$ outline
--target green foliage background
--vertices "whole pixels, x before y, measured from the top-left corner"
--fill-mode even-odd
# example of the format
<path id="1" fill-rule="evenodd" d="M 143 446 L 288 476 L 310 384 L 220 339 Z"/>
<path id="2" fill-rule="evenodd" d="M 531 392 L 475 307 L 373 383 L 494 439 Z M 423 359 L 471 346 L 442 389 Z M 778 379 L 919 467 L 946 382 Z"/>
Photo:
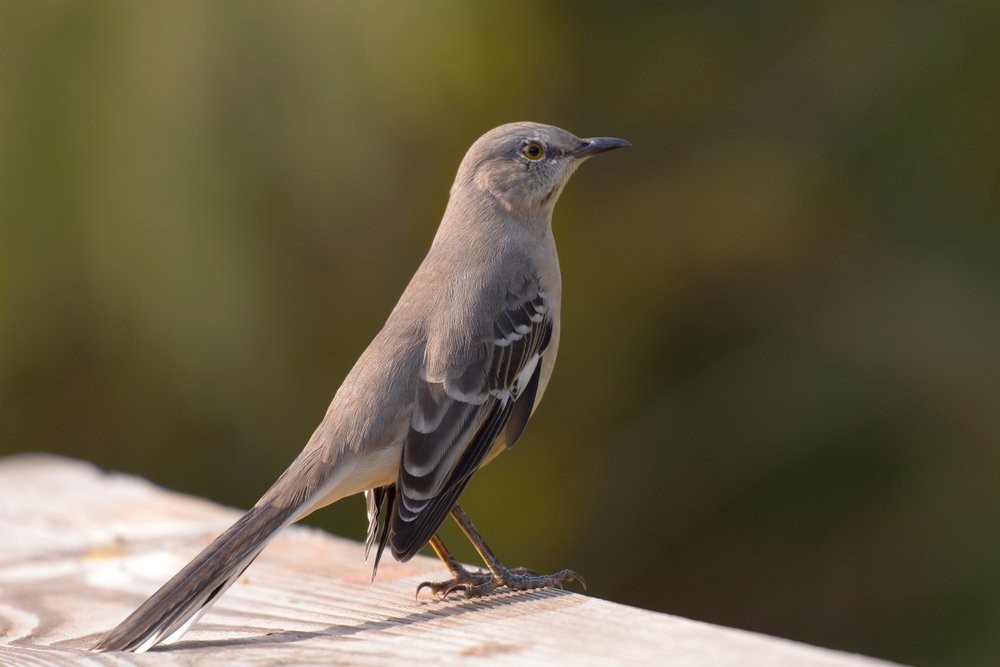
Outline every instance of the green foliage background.
<path id="1" fill-rule="evenodd" d="M 513 120 L 549 121 L 582 135 L 625 136 L 635 147 L 588 163 L 571 182 L 555 214 L 566 290 L 560 364 L 541 409 L 516 449 L 482 472 L 464 495 L 466 508 L 510 564 L 579 568 L 595 595 L 645 607 L 918 664 L 993 665 L 1000 654 L 1000 112 L 1000 8 L 994 0 L 923 3 L 875 1 L 772 2 L 69 2 L 0 2 L 0 454 L 40 449 L 79 457 L 233 505 L 250 506 L 303 445 L 349 367 L 381 324 L 431 240 L 461 154 L 487 128 Z M 350 537 L 363 536 L 363 504 L 354 498 L 315 516 L 313 522 Z"/>

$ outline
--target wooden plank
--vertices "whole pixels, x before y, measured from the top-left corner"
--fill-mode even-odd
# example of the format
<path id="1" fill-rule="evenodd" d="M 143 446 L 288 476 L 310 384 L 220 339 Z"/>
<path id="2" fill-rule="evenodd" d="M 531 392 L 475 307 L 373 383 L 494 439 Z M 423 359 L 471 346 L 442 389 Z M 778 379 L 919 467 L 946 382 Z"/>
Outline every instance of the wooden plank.
<path id="1" fill-rule="evenodd" d="M 86 649 L 238 516 L 238 512 L 195 498 L 165 491 L 139 478 L 101 471 L 87 463 L 43 455 L 23 455 L 0 460 L 0 664 L 114 665 L 125 664 L 402 664 L 406 661 L 437 664 L 554 665 L 663 664 L 861 667 L 889 663 L 633 608 L 564 590 L 495 595 L 481 600 L 413 598 L 419 582 L 443 577 L 443 567 L 431 558 L 419 557 L 407 564 L 385 561 L 373 586 L 360 544 L 305 527 L 288 528 L 182 641 L 142 655 L 92 653 Z"/>

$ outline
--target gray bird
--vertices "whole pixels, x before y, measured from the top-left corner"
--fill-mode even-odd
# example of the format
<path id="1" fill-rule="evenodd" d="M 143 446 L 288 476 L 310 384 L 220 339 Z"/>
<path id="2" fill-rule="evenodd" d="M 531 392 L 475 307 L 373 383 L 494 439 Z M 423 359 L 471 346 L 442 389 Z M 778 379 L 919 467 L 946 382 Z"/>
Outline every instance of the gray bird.
<path id="1" fill-rule="evenodd" d="M 429 251 L 382 328 L 352 368 L 305 448 L 257 503 L 95 646 L 97 650 L 145 651 L 159 643 L 178 640 L 239 577 L 279 530 L 324 506 L 351 495 L 365 492 L 369 523 L 367 549 L 377 543 L 375 569 L 387 544 L 395 558 L 406 562 L 429 542 L 453 576 L 446 582 L 421 584 L 436 594 L 486 595 L 500 586 L 516 590 L 557 586 L 581 577 L 570 569 L 542 576 L 524 568 L 507 569 L 489 549 L 456 501 L 475 472 L 518 439 L 550 380 L 560 337 L 561 276 L 551 225 L 552 210 L 564 186 L 581 162 L 594 154 L 630 145 L 618 138 L 580 138 L 553 126 L 524 122 L 498 126 L 475 141 L 460 164 L 447 207 Z M 487 564 L 487 572 L 469 572 L 454 559 L 436 533 L 449 512 Z"/>

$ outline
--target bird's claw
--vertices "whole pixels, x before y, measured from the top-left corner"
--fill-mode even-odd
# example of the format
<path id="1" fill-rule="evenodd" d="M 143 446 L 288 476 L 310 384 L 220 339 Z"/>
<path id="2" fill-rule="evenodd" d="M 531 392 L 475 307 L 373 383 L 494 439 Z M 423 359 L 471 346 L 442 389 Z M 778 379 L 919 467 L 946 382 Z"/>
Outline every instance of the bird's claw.
<path id="1" fill-rule="evenodd" d="M 522 567 L 509 569 L 501 567 L 498 574 L 490 572 L 470 572 L 465 569 L 453 572 L 453 579 L 441 582 L 423 582 L 417 587 L 416 596 L 426 587 L 433 595 L 446 600 L 452 593 L 463 592 L 466 598 L 472 598 L 486 596 L 501 588 L 506 588 L 512 591 L 521 591 L 544 588 L 554 588 L 563 589 L 565 584 L 578 581 L 586 591 L 586 582 L 580 574 L 567 568 L 551 575 L 538 575 L 535 571 Z"/>
<path id="2" fill-rule="evenodd" d="M 433 595 L 442 599 L 447 599 L 449 595 L 458 591 L 464 592 L 467 598 L 477 596 L 477 591 L 488 585 L 492 582 L 492 574 L 485 572 L 470 572 L 463 568 L 453 572 L 453 578 L 449 580 L 440 582 L 422 582 L 417 588 L 415 596 L 419 597 L 420 591 L 427 587 Z M 478 593 L 479 596 L 485 593 Z"/>

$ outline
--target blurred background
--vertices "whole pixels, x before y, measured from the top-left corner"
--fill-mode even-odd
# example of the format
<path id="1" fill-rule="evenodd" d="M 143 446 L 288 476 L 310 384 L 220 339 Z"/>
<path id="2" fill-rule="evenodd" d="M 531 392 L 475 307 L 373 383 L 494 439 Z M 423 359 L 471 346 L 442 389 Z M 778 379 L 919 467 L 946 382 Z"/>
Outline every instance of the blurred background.
<path id="1" fill-rule="evenodd" d="M 238 507 L 250 506 L 305 443 L 345 374 L 380 326 L 430 243 L 463 151 L 486 129 L 512 120 L 539 120 L 585 135 L 625 136 L 635 146 L 588 163 L 573 179 L 555 212 L 565 289 L 561 359 L 542 406 L 516 448 L 478 475 L 462 501 L 503 558 L 543 570 L 572 566 L 585 574 L 591 594 L 625 603 L 915 664 L 994 665 L 1000 655 L 1000 55 L 1000 8 L 994 0 L 918 3 L 861 0 L 813 2 L 271 2 L 158 3 L 10 1 L 0 2 L 0 454 L 37 450 L 66 454 Z M 355 497 L 314 516 L 309 521 L 356 540 L 364 536 L 363 502 Z"/>

